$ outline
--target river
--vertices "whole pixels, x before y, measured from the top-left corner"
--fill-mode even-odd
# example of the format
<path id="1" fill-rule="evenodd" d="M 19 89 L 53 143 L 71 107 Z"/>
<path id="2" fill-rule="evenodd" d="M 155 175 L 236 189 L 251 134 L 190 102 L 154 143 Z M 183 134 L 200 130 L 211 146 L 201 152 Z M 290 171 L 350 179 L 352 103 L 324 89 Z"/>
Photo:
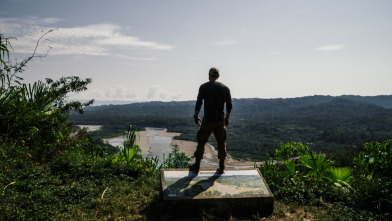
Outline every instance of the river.
<path id="1" fill-rule="evenodd" d="M 140 138 L 136 140 L 142 151 L 142 155 L 145 157 L 157 156 L 159 158 L 159 162 L 162 163 L 164 154 L 166 159 L 168 155 L 172 150 L 172 142 L 178 145 L 181 152 L 184 152 L 188 157 L 193 156 L 193 153 L 196 149 L 196 143 L 191 141 L 173 140 L 173 137 L 181 134 L 179 133 L 172 133 L 166 132 L 166 129 L 162 128 L 147 127 L 145 131 L 140 131 Z M 206 145 L 206 151 L 204 157 L 202 161 L 202 167 L 217 167 L 218 165 L 217 152 L 214 147 L 210 145 Z M 246 168 L 253 167 L 254 163 L 251 161 L 235 160 L 228 156 L 226 163 L 226 167 L 228 168 L 232 167 L 237 168 Z M 105 139 L 104 138 L 104 142 L 107 142 L 114 146 L 118 146 L 123 149 L 123 143 L 125 139 L 121 136 L 113 138 Z M 82 128 L 86 128 L 91 131 L 92 130 L 96 130 L 100 128 L 100 125 L 78 125 Z"/>
<path id="2" fill-rule="evenodd" d="M 150 147 L 148 155 L 147 153 L 143 153 L 142 155 L 146 157 L 156 156 L 159 157 L 159 161 L 163 163 L 163 155 L 165 155 L 166 159 L 168 155 L 172 150 L 172 137 L 164 136 L 159 136 L 158 134 L 165 132 L 165 128 L 160 128 L 146 127 L 147 134 L 143 135 L 144 136 L 148 137 L 148 142 Z M 126 139 L 122 137 L 114 137 L 116 138 L 111 138 L 106 140 L 110 144 L 114 146 L 118 146 L 123 149 L 123 143 Z M 143 140 L 143 137 L 139 138 Z"/>

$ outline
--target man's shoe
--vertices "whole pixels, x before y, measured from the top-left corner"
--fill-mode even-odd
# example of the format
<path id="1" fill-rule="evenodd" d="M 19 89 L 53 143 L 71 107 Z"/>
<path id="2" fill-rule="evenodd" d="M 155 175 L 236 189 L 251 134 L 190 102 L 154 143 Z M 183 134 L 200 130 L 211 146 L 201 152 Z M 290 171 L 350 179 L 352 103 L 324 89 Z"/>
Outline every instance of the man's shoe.
<path id="1" fill-rule="evenodd" d="M 224 173 L 225 165 L 225 160 L 220 160 L 219 165 L 218 173 L 223 174 Z"/>
<path id="2" fill-rule="evenodd" d="M 195 173 L 198 173 L 200 169 L 200 165 L 192 164 L 189 168 L 189 170 Z"/>
<path id="3" fill-rule="evenodd" d="M 195 172 L 193 173 L 198 173 L 200 169 L 200 167 L 201 159 L 196 159 L 196 162 L 189 167 L 189 170 Z"/>

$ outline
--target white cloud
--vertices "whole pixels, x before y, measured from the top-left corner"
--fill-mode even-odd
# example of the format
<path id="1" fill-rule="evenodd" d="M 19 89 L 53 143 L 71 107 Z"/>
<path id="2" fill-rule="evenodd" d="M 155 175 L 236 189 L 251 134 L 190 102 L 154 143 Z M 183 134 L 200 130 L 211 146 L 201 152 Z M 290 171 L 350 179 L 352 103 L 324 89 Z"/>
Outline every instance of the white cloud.
<path id="1" fill-rule="evenodd" d="M 148 92 L 147 96 L 147 100 L 151 100 L 170 101 L 175 101 L 180 99 L 181 98 L 181 94 L 177 93 L 173 93 L 165 90 L 165 89 L 157 87 L 151 87 Z"/>
<path id="2" fill-rule="evenodd" d="M 223 46 L 229 46 L 237 43 L 238 42 L 230 38 L 224 38 L 218 41 L 213 43 L 214 45 Z"/>
<path id="3" fill-rule="evenodd" d="M 114 47 L 121 48 L 125 47 L 152 50 L 170 50 L 174 48 L 173 46 L 150 41 L 145 41 L 135 36 L 130 36 L 123 33 L 123 29 L 119 25 L 109 24 L 95 24 L 91 25 L 67 28 L 59 28 L 46 36 L 40 43 L 40 48 L 38 53 L 46 53 L 48 46 L 52 47 L 51 54 L 58 55 L 78 54 L 89 55 L 112 55 L 113 52 L 116 51 Z M 17 37 L 16 41 L 12 42 L 15 52 L 20 53 L 31 53 L 34 49 L 36 42 L 43 34 L 42 30 L 49 30 L 54 28 L 56 23 L 61 20 L 57 18 L 38 18 L 34 17 L 29 19 L 9 18 L 0 18 L 0 31 L 7 36 Z M 138 60 L 153 60 L 148 58 L 141 58 L 129 56 L 128 54 L 122 54 L 123 58 Z"/>
<path id="4" fill-rule="evenodd" d="M 115 85 L 115 86 L 107 88 L 103 90 L 95 88 L 91 88 L 87 91 L 82 93 L 72 93 L 69 98 L 76 99 L 89 99 L 93 98 L 97 100 L 133 100 L 137 99 L 137 96 L 133 89 L 122 85 Z"/>
<path id="5" fill-rule="evenodd" d="M 152 88 L 150 88 L 147 96 L 148 99 L 153 99 L 157 97 L 158 93 L 158 88 L 154 87 Z"/>
<path id="6" fill-rule="evenodd" d="M 140 41 L 139 38 L 131 36 L 126 36 L 116 33 L 114 33 L 114 35 L 101 39 L 97 39 L 97 43 L 103 45 L 127 46 L 141 47 L 152 48 L 150 49 L 161 50 L 169 50 L 173 48 L 173 47 L 169 45 L 159 44 L 154 42 Z"/>
<path id="7" fill-rule="evenodd" d="M 40 20 L 42 23 L 43 24 L 53 24 L 58 22 L 62 20 L 58 18 L 44 18 Z"/>
<path id="8" fill-rule="evenodd" d="M 70 100 L 88 100 L 93 98 L 100 101 L 108 100 L 125 101 L 139 102 L 144 101 L 177 101 L 181 100 L 181 93 L 168 91 L 163 88 L 159 86 L 152 87 L 146 90 L 142 89 L 132 86 L 131 87 L 117 84 L 119 85 L 103 88 L 97 88 L 92 86 L 89 90 L 84 92 L 78 93 L 71 93 L 69 97 Z"/>
<path id="9" fill-rule="evenodd" d="M 144 58 L 138 57 L 128 56 L 120 54 L 116 54 L 116 56 L 127 59 L 132 60 L 147 61 L 151 61 L 156 60 L 156 57 L 152 57 L 148 58 L 149 57 Z"/>
<path id="10" fill-rule="evenodd" d="M 340 45 L 342 44 L 338 45 L 328 45 L 322 46 L 315 48 L 315 50 L 328 51 L 333 51 L 340 50 L 344 48 L 344 45 Z"/>
<path id="11" fill-rule="evenodd" d="M 105 94 L 108 99 L 121 100 L 132 98 L 135 98 L 136 96 L 132 89 L 131 89 L 128 87 L 121 85 L 115 85 L 115 87 L 107 89 L 106 93 Z"/>

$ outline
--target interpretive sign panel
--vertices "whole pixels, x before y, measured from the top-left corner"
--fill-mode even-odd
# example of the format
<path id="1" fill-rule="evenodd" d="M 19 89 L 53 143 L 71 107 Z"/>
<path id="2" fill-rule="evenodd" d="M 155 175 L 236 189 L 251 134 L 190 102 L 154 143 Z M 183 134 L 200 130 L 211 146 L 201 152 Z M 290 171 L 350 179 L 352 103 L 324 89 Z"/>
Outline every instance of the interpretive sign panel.
<path id="1" fill-rule="evenodd" d="M 202 206 L 211 206 L 216 205 L 216 209 L 222 212 L 226 210 L 230 212 L 234 209 L 244 211 L 242 207 L 246 207 L 246 211 L 267 213 L 272 212 L 273 206 L 273 196 L 264 179 L 258 169 L 226 169 L 223 174 L 217 173 L 216 169 L 203 169 L 197 174 L 185 169 L 171 169 L 161 170 L 161 194 L 163 201 L 172 204 L 183 207 L 189 205 L 193 210 L 197 205 Z"/>

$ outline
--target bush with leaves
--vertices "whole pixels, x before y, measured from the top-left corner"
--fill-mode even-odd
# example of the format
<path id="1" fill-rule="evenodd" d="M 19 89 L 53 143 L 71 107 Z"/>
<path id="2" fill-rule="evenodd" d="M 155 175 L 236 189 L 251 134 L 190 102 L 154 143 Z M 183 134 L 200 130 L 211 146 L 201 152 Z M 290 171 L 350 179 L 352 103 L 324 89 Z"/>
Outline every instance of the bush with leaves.
<path id="1" fill-rule="evenodd" d="M 73 135 L 73 138 L 78 142 L 75 142 L 75 146 L 80 148 L 84 153 L 93 157 L 94 158 L 104 157 L 107 153 L 111 155 L 117 152 L 117 151 L 114 147 L 107 143 L 105 143 L 100 139 L 95 139 L 88 133 L 86 128 L 84 128 L 79 130 L 78 129 L 77 133 Z M 115 149 L 114 151 L 112 150 Z"/>
<path id="2" fill-rule="evenodd" d="M 361 209 L 369 210 L 376 213 L 385 214 L 392 220 L 392 211 L 391 213 L 392 204 L 392 140 L 388 140 L 382 143 L 374 142 L 364 144 L 361 151 L 358 156 L 354 158 L 354 172 L 353 187 L 356 191 L 353 197 L 353 205 Z"/>
<path id="3" fill-rule="evenodd" d="M 37 82 L 32 85 L 23 84 L 19 86 L 13 86 L 3 92 L 0 96 L 0 140 L 9 143 L 15 143 L 25 148 L 26 152 L 28 152 L 35 161 L 40 162 L 44 162 L 52 158 L 58 152 L 62 151 L 67 144 L 73 140 L 70 136 L 72 132 L 72 125 L 68 120 L 68 111 L 72 109 L 82 111 L 82 107 L 90 105 L 91 103 L 83 104 L 76 102 L 66 103 L 65 98 L 67 93 L 86 89 L 86 85 L 90 83 L 90 80 L 81 80 L 77 77 L 62 78 L 58 81 L 54 81 L 49 85 L 41 82 Z M 71 85 L 79 84 L 76 87 Z"/>
<path id="4" fill-rule="evenodd" d="M 124 146 L 120 151 L 120 154 L 114 156 L 113 161 L 115 163 L 125 163 L 128 167 L 132 167 L 136 168 L 138 167 L 137 165 L 143 157 L 139 154 L 141 151 L 140 147 L 136 144 L 136 141 L 139 136 L 137 128 L 135 126 L 129 125 L 127 132 L 124 133 L 124 139 L 125 137 Z"/>
<path id="5" fill-rule="evenodd" d="M 264 176 L 277 197 L 291 200 L 295 200 L 304 203 L 318 203 L 326 198 L 333 198 L 337 195 L 344 195 L 342 187 L 346 191 L 351 188 L 350 183 L 352 177 L 350 169 L 333 167 L 334 162 L 327 158 L 325 154 L 317 154 L 305 145 L 293 142 L 291 143 L 283 144 L 276 150 L 275 154 L 276 160 L 272 159 L 267 154 L 265 164 L 259 167 Z M 334 195 L 331 197 L 330 194 Z M 335 191 L 330 191 L 332 189 Z"/>
<path id="6" fill-rule="evenodd" d="M 83 113 L 83 107 L 93 104 L 93 100 L 83 104 L 79 102 L 67 102 L 66 99 L 68 94 L 72 92 L 80 92 L 87 89 L 87 85 L 91 83 L 91 79 L 87 79 L 83 80 L 76 76 L 68 77 L 63 77 L 56 81 L 51 79 L 46 79 L 46 83 L 39 81 L 32 84 L 27 84 L 20 82 L 24 79 L 17 75 L 22 72 L 29 61 L 36 57 L 42 57 L 35 54 L 39 41 L 32 55 L 26 58 L 21 62 L 14 64 L 10 62 L 9 57 L 11 45 L 8 38 L 3 38 L 0 33 L 1 39 L 1 61 L 0 70 L 1 74 L 0 79 L 1 83 L 0 92 L 0 141 L 11 146 L 15 145 L 23 149 L 30 157 L 33 161 L 42 163 L 47 162 L 64 149 L 70 143 L 74 141 L 71 137 L 72 128 L 72 124 L 68 121 L 69 111 L 74 110 Z M 39 39 L 40 41 L 50 30 Z"/>
<path id="7" fill-rule="evenodd" d="M 382 143 L 375 142 L 371 143 L 365 143 L 363 147 L 361 152 L 359 153 L 358 157 L 354 158 L 354 165 L 356 166 L 357 170 L 361 172 L 365 176 L 376 176 L 387 177 L 392 178 L 392 140 L 388 140 Z"/>
<path id="8" fill-rule="evenodd" d="M 267 153 L 265 163 L 259 167 L 276 198 L 286 201 L 293 201 L 307 205 L 318 205 L 324 202 L 335 204 L 341 206 L 332 206 L 327 213 L 335 213 L 339 214 L 339 219 L 355 219 L 362 220 L 355 215 L 360 212 L 362 217 L 371 216 L 375 220 L 392 219 L 392 214 L 390 210 L 392 206 L 392 184 L 391 173 L 392 167 L 391 158 L 392 154 L 391 149 L 392 140 L 388 140 L 383 143 L 368 143 L 364 144 L 363 149 L 353 160 L 354 167 L 335 167 L 333 161 L 324 154 L 321 153 L 317 154 L 304 145 L 296 143 L 283 144 L 276 150 L 275 159 L 271 158 Z M 350 211 L 345 213 L 341 211 Z"/>
<path id="9" fill-rule="evenodd" d="M 166 168 L 188 168 L 191 160 L 192 159 L 185 154 L 186 153 L 180 152 L 178 145 L 174 145 L 173 148 L 172 152 L 168 154 L 168 158 L 163 160 L 163 167 Z"/>

